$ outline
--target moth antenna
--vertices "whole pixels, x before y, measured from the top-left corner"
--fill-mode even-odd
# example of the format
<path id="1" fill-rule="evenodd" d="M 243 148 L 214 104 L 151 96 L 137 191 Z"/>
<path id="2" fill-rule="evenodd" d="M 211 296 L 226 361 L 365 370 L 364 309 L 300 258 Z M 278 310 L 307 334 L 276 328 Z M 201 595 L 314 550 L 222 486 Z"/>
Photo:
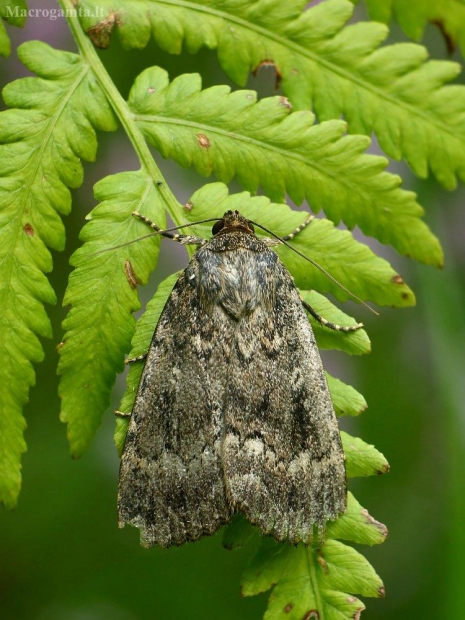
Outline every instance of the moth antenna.
<path id="1" fill-rule="evenodd" d="M 133 244 L 150 237 L 159 235 L 165 232 L 171 232 L 183 228 L 196 225 L 216 221 L 218 221 L 222 218 L 210 218 L 204 220 L 188 223 L 181 225 L 164 229 L 160 231 L 155 231 L 143 236 L 133 240 L 108 248 L 101 250 L 90 255 L 89 258 L 117 249 Z"/>
<path id="2" fill-rule="evenodd" d="M 320 265 L 318 263 L 295 248 L 289 243 L 266 227 L 251 220 L 248 220 L 254 225 L 266 232 L 297 254 L 309 262 L 323 273 L 333 282 L 354 299 L 362 304 L 366 307 L 373 313 L 379 316 L 379 313 L 376 311 L 369 305 L 349 290 Z"/>
<path id="3" fill-rule="evenodd" d="M 101 250 L 90 255 L 89 258 L 117 249 L 127 246 L 145 239 L 156 235 L 160 233 L 157 232 L 153 232 L 133 240 L 108 248 Z"/>

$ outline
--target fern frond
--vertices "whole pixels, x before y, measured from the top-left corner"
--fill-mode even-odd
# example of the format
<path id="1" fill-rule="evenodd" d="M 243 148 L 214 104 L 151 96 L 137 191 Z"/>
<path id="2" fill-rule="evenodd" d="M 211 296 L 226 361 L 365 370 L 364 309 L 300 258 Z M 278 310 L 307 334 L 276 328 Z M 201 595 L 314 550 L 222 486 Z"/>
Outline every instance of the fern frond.
<path id="1" fill-rule="evenodd" d="M 52 337 L 51 328 L 43 303 L 55 303 L 55 295 L 44 274 L 52 270 L 52 261 L 47 246 L 57 250 L 63 249 L 65 238 L 63 224 L 58 214 L 68 214 L 71 206 L 70 188 L 78 187 L 82 181 L 83 170 L 80 159 L 94 160 L 97 143 L 94 128 L 110 130 L 115 128 L 114 118 L 98 86 L 78 56 L 54 50 L 43 43 L 31 42 L 19 46 L 18 55 L 27 68 L 41 76 L 37 78 L 25 78 L 7 85 L 3 92 L 5 103 L 12 108 L 0 114 L 0 155 L 3 163 L 0 181 L 0 297 L 2 304 L 0 319 L 0 498 L 9 508 L 15 505 L 20 486 L 20 455 L 26 448 L 21 434 L 26 425 L 20 409 L 27 400 L 29 387 L 35 383 L 32 362 L 39 362 L 44 355 L 38 337 Z"/>
<path id="2" fill-rule="evenodd" d="M 147 230 L 143 223 L 132 217 L 132 211 L 137 210 L 164 226 L 164 214 L 153 180 L 143 171 L 118 174 L 105 178 L 95 186 L 95 196 L 101 202 L 91 213 L 80 235 L 85 244 L 72 255 L 71 262 L 75 269 L 71 275 L 64 302 L 72 307 L 63 324 L 66 333 L 60 349 L 60 361 L 58 371 L 61 375 L 60 392 L 63 401 L 61 419 L 68 424 L 68 436 L 73 456 L 78 457 L 85 452 L 101 422 L 102 415 L 109 403 L 111 390 L 117 373 L 123 371 L 123 354 L 129 350 L 135 322 L 132 313 L 140 307 L 136 289 L 138 284 L 146 284 L 150 273 L 157 266 L 159 238 L 153 237 L 119 248 L 111 249 L 147 234 Z"/>
<path id="3" fill-rule="evenodd" d="M 384 172 L 387 161 L 382 158 L 364 154 L 369 139 L 359 136 L 344 136 L 345 124 L 341 121 L 330 121 L 313 126 L 314 116 L 308 112 L 292 113 L 286 99 L 275 97 L 256 102 L 256 93 L 252 91 L 238 91 L 231 94 L 228 86 L 217 86 L 201 91 L 200 75 L 184 75 L 169 83 L 167 73 L 160 68 L 154 67 L 142 72 L 131 92 L 129 104 L 141 129 L 149 141 L 165 157 L 170 157 L 183 166 L 194 165 L 200 174 L 207 176 L 213 171 L 222 181 L 229 182 L 235 175 L 246 189 L 254 193 L 260 184 L 268 196 L 283 202 L 286 191 L 297 204 L 307 198 L 315 212 L 321 209 L 337 224 L 342 219 L 350 229 L 357 224 L 366 234 L 374 236 L 384 243 L 391 243 L 398 251 L 428 263 L 439 264 L 442 258 L 438 242 L 421 220 L 422 210 L 415 200 L 415 194 L 399 189 L 399 178 Z"/>
<path id="4" fill-rule="evenodd" d="M 124 47 L 144 47 L 152 34 L 159 46 L 171 53 L 180 53 L 183 43 L 189 52 L 196 52 L 200 47 L 217 48 L 220 65 L 237 84 L 244 85 L 250 71 L 255 70 L 265 61 L 274 63 L 284 91 L 296 109 L 315 109 L 320 121 L 345 116 L 351 133 L 370 135 L 373 130 L 384 151 L 394 159 L 405 158 L 415 173 L 426 178 L 429 167 L 441 184 L 450 189 L 456 186 L 456 176 L 465 181 L 465 86 L 443 86 L 458 76 L 461 67 L 456 63 L 441 61 L 427 61 L 427 49 L 412 43 L 379 47 L 389 33 L 385 25 L 373 22 L 346 25 L 353 13 L 353 5 L 347 0 L 327 0 L 303 12 L 306 3 L 301 0 L 283 3 L 279 0 L 237 2 L 233 0 L 207 0 L 189 3 L 172 0 L 82 0 L 79 4 L 92 10 L 99 6 L 106 18 L 83 17 L 83 24 L 88 30 L 110 22 L 117 29 Z"/>
<path id="5" fill-rule="evenodd" d="M 465 5 L 462 0 L 417 0 L 407 3 L 403 0 L 364 0 L 371 20 L 387 23 L 393 18 L 397 21 L 407 36 L 415 41 L 420 41 L 423 36 L 425 27 L 428 22 L 438 26 L 445 38 L 448 49 L 452 52 L 457 43 L 465 51 Z M 360 0 L 351 0 L 356 5 Z"/>

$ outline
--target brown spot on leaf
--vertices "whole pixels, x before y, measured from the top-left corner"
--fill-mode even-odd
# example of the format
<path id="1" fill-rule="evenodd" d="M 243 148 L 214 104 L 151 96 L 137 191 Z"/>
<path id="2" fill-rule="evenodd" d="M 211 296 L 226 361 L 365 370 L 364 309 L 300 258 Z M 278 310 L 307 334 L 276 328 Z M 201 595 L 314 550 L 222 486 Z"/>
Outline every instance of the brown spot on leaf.
<path id="1" fill-rule="evenodd" d="M 456 48 L 456 43 L 451 35 L 446 29 L 443 21 L 439 19 L 435 20 L 431 20 L 431 24 L 437 27 L 441 33 L 445 41 L 447 49 L 448 54 L 451 55 L 453 54 Z"/>
<path id="2" fill-rule="evenodd" d="M 320 616 L 319 611 L 314 609 L 309 611 L 303 616 L 302 620 L 307 620 L 314 619 L 319 620 Z"/>
<path id="3" fill-rule="evenodd" d="M 352 596 L 348 596 L 347 599 L 347 603 L 352 604 L 358 602 L 360 606 L 359 607 L 354 613 L 353 617 L 352 615 L 353 620 L 360 620 L 361 614 L 365 609 L 365 607 L 356 597 Z"/>
<path id="4" fill-rule="evenodd" d="M 128 259 L 124 263 L 124 269 L 126 277 L 132 289 L 136 289 L 139 283 L 140 284 L 141 283 L 138 277 L 135 272 L 131 263 Z"/>
<path id="5" fill-rule="evenodd" d="M 284 608 L 284 612 L 287 613 L 288 613 L 293 609 L 294 605 L 293 603 L 288 603 Z"/>
<path id="6" fill-rule="evenodd" d="M 284 107 L 289 108 L 287 109 L 292 109 L 292 105 L 290 101 L 286 98 L 288 97 L 281 96 L 283 97 L 280 97 L 280 104 Z"/>
<path id="7" fill-rule="evenodd" d="M 402 278 L 398 273 L 391 278 L 391 282 L 392 282 L 395 284 L 400 284 L 400 285 L 404 284 L 404 282 Z"/>
<path id="8" fill-rule="evenodd" d="M 65 343 L 65 341 L 63 341 L 61 342 L 57 345 L 55 349 L 58 352 L 56 353 L 60 353 L 62 348 L 64 347 Z"/>
<path id="9" fill-rule="evenodd" d="M 271 67 L 274 68 L 276 76 L 275 79 L 275 89 L 278 90 L 281 83 L 282 77 L 281 73 L 277 67 L 274 61 L 270 59 L 264 59 L 256 66 L 252 72 L 252 74 L 256 77 L 260 69 L 264 67 L 265 68 Z"/>
<path id="10" fill-rule="evenodd" d="M 378 589 L 378 593 L 380 597 L 385 597 L 385 590 L 384 586 L 382 586 Z"/>
<path id="11" fill-rule="evenodd" d="M 197 137 L 199 145 L 203 148 L 207 149 L 209 148 L 211 144 L 210 141 L 206 135 L 202 134 L 197 134 Z"/>
<path id="12" fill-rule="evenodd" d="M 155 92 L 156 89 L 153 87 L 149 87 L 147 90 L 147 92 L 151 94 Z"/>
<path id="13" fill-rule="evenodd" d="M 23 228 L 24 232 L 28 235 L 30 236 L 34 236 L 35 235 L 35 231 L 31 224 L 30 223 L 26 223 Z"/>
<path id="14" fill-rule="evenodd" d="M 185 210 L 191 212 L 194 206 L 194 204 L 190 201 L 188 201 L 184 206 L 184 208 Z"/>
<path id="15" fill-rule="evenodd" d="M 385 539 L 388 535 L 388 530 L 386 526 L 372 517 L 368 512 L 366 509 L 362 509 L 361 512 L 366 522 L 371 525 L 377 528 L 381 534 Z"/>
<path id="16" fill-rule="evenodd" d="M 376 474 L 381 475 L 387 473 L 390 471 L 390 466 L 387 462 L 385 465 L 383 465 L 382 469 L 377 470 Z"/>
<path id="17" fill-rule="evenodd" d="M 329 571 L 328 566 L 321 552 L 322 551 L 318 551 L 317 556 L 317 560 L 320 565 L 325 573 L 328 573 Z"/>
<path id="18" fill-rule="evenodd" d="M 101 49 L 105 49 L 109 47 L 113 29 L 116 24 L 120 24 L 118 12 L 113 10 L 107 17 L 87 30 L 88 35 L 96 48 Z"/>

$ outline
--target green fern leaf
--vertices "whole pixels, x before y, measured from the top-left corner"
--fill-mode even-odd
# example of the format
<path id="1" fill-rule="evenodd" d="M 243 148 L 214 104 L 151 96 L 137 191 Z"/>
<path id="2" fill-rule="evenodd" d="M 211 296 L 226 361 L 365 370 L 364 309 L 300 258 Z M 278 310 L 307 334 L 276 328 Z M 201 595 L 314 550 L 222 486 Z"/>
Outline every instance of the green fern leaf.
<path id="1" fill-rule="evenodd" d="M 377 521 L 358 503 L 353 494 L 349 492 L 347 498 L 347 508 L 344 514 L 339 517 L 336 521 L 327 523 L 326 530 L 326 538 L 332 538 L 346 540 L 360 544 L 373 545 L 383 543 L 389 533 L 385 525 Z"/>
<path id="2" fill-rule="evenodd" d="M 1 439 L 0 462 L 0 498 L 9 508 L 15 505 L 20 486 L 20 455 L 26 448 L 21 434 L 26 426 L 20 409 L 27 400 L 28 390 L 35 380 L 31 362 L 42 361 L 43 353 L 37 336 L 52 337 L 51 328 L 43 303 L 55 303 L 55 295 L 43 273 L 52 270 L 52 261 L 47 246 L 57 250 L 63 249 L 65 237 L 60 214 L 67 214 L 71 206 L 69 187 L 78 187 L 83 179 L 80 158 L 91 160 L 95 158 L 96 140 L 94 128 L 115 129 L 114 119 L 101 92 L 78 56 L 54 50 L 43 43 L 24 43 L 18 50 L 18 55 L 27 68 L 39 74 L 42 78 L 25 78 L 9 84 L 3 91 L 4 102 L 12 108 L 0 114 L 0 153 L 3 164 L 0 180 L 0 297 L 2 301 L 0 324 L 0 435 Z"/>
<path id="3" fill-rule="evenodd" d="M 11 49 L 11 44 L 5 26 L 4 21 L 14 26 L 23 27 L 26 21 L 27 11 L 27 5 L 25 0 L 0 0 L 0 27 L 0 55 L 7 57 L 10 55 Z"/>
<path id="4" fill-rule="evenodd" d="M 243 575 L 241 591 L 244 596 L 259 594 L 273 587 L 264 620 L 299 620 L 315 618 L 323 618 L 327 620 L 341 620 L 357 617 L 366 607 L 352 594 L 358 593 L 370 597 L 379 597 L 385 595 L 382 582 L 366 559 L 351 547 L 333 539 L 327 539 L 324 545 L 318 549 L 301 545 L 294 547 L 287 545 L 280 545 L 265 537 L 258 552 Z"/>
<path id="5" fill-rule="evenodd" d="M 256 93 L 249 91 L 230 92 L 229 86 L 217 86 L 202 91 L 200 78 L 197 74 L 180 76 L 170 84 L 167 73 L 156 66 L 145 71 L 138 77 L 130 95 L 129 104 L 140 127 L 149 141 L 166 157 L 170 157 L 183 166 L 194 165 L 199 173 L 207 176 L 213 171 L 221 180 L 228 182 L 236 175 L 243 186 L 254 193 L 260 184 L 268 196 L 283 201 L 287 191 L 296 204 L 308 199 L 314 211 L 322 209 L 336 224 L 342 219 L 350 229 L 357 224 L 366 234 L 374 236 L 384 243 L 391 243 L 398 251 L 428 263 L 441 264 L 442 257 L 438 242 L 420 218 L 422 212 L 412 193 L 399 189 L 399 179 L 383 171 L 387 162 L 383 158 L 362 154 L 368 145 L 368 139 L 360 136 L 344 136 L 345 124 L 341 121 L 330 121 L 313 126 L 314 116 L 308 112 L 291 113 L 286 99 L 275 97 L 256 102 Z"/>
<path id="6" fill-rule="evenodd" d="M 344 450 L 346 457 L 346 472 L 348 478 L 373 475 L 377 475 L 389 472 L 389 465 L 383 454 L 378 451 L 374 446 L 368 444 L 359 438 L 354 437 L 341 430 L 341 437 Z"/>
<path id="7" fill-rule="evenodd" d="M 256 70 L 265 61 L 274 63 L 284 91 L 297 109 L 314 109 L 321 120 L 344 116 L 352 133 L 375 134 L 383 150 L 394 159 L 405 158 L 417 176 L 426 177 L 429 168 L 444 187 L 451 189 L 456 185 L 456 174 L 465 181 L 465 88 L 461 86 L 443 86 L 458 76 L 461 68 L 457 63 L 427 60 L 427 49 L 412 43 L 379 47 L 389 33 L 386 26 L 372 21 L 346 25 L 353 13 L 353 5 L 347 0 L 327 0 L 303 12 L 306 3 L 300 0 L 283 4 L 280 0 L 237 2 L 233 0 L 207 0 L 189 3 L 140 0 L 83 0 L 81 5 L 95 11 L 98 5 L 106 18 L 85 17 L 82 22 L 86 28 L 96 28 L 110 20 L 118 29 L 123 45 L 129 48 L 144 46 L 152 33 L 158 44 L 170 53 L 180 53 L 183 43 L 188 51 L 195 52 L 201 47 L 217 48 L 220 65 L 237 84 L 244 85 L 251 70 Z M 117 10 L 119 19 L 113 18 Z"/>
<path id="8" fill-rule="evenodd" d="M 367 404 L 363 396 L 352 387 L 335 378 L 328 374 L 327 375 L 328 384 L 335 410 L 337 416 L 356 416 L 361 414 L 367 408 Z"/>
<path id="9" fill-rule="evenodd" d="M 397 21 L 407 36 L 418 42 L 423 36 L 425 27 L 428 22 L 438 26 L 445 37 L 449 51 L 453 51 L 457 42 L 464 51 L 465 47 L 465 3 L 461 0 L 417 0 L 413 2 L 407 2 L 403 0 L 365 0 L 369 15 L 371 19 L 388 24 L 393 16 Z M 351 0 L 356 4 L 360 0 Z"/>
<path id="10" fill-rule="evenodd" d="M 152 237 L 121 248 L 111 249 L 115 246 L 127 243 L 148 233 L 146 226 L 131 216 L 133 210 L 138 210 L 164 226 L 164 213 L 153 181 L 144 171 L 117 174 L 106 178 L 95 186 L 95 196 L 101 202 L 91 213 L 81 235 L 84 244 L 72 257 L 71 262 L 76 270 L 71 274 L 64 302 L 72 307 L 63 324 L 66 333 L 60 349 L 59 373 L 63 376 L 60 383 L 60 394 L 63 400 L 61 419 L 68 424 L 68 436 L 73 456 L 78 457 L 85 452 L 101 422 L 102 415 L 109 403 L 111 390 L 117 373 L 123 370 L 123 354 L 129 350 L 134 328 L 133 312 L 140 307 L 136 289 L 138 284 L 146 284 L 150 273 L 157 265 L 159 238 Z"/>
<path id="11" fill-rule="evenodd" d="M 6 28 L 4 24 L 3 20 L 0 20 L 0 55 L 7 57 L 11 54 L 11 45 Z"/>

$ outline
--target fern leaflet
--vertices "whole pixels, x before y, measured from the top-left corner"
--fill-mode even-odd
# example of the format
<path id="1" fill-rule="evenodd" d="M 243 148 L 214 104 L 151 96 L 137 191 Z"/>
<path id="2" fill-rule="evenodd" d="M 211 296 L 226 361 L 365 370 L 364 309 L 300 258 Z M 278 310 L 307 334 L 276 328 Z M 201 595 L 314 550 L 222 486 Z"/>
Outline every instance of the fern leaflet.
<path id="1" fill-rule="evenodd" d="M 65 238 L 63 224 L 58 214 L 67 214 L 72 206 L 69 188 L 81 185 L 83 172 L 80 159 L 94 160 L 97 144 L 94 128 L 109 130 L 115 129 L 114 118 L 87 66 L 77 55 L 56 51 L 41 42 L 24 43 L 18 50 L 19 57 L 28 68 L 42 77 L 26 78 L 10 83 L 3 91 L 4 101 L 12 108 L 0 114 L 0 154 L 3 164 L 0 180 L 0 258 L 2 265 L 0 276 L 0 296 L 2 300 L 2 312 L 0 318 L 0 432 L 1 441 L 0 460 L 0 500 L 10 507 L 15 505 L 20 486 L 20 455 L 26 448 L 21 434 L 26 426 L 20 409 L 26 401 L 29 387 L 34 384 L 34 373 L 31 362 L 38 362 L 44 357 L 38 336 L 51 337 L 51 328 L 43 303 L 55 303 L 55 294 L 43 273 L 52 270 L 52 261 L 47 246 L 57 250 L 63 249 Z"/>

